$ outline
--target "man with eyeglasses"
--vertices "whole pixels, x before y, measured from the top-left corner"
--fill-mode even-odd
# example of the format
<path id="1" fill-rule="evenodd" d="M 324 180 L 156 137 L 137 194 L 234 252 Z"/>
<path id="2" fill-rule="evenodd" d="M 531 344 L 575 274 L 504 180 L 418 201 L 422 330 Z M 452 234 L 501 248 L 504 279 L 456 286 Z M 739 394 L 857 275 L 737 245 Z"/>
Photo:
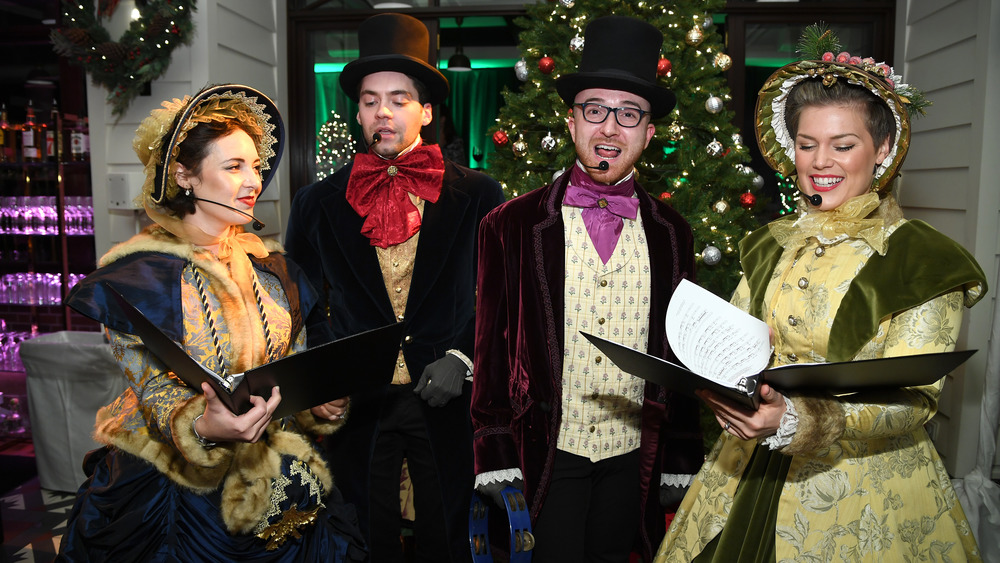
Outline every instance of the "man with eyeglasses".
<path id="1" fill-rule="evenodd" d="M 580 335 L 582 330 L 676 362 L 666 343 L 664 322 L 667 303 L 678 282 L 695 274 L 692 229 L 676 211 L 645 192 L 635 179 L 635 165 L 656 130 L 651 120 L 667 115 L 675 104 L 674 94 L 657 83 L 656 69 L 663 35 L 651 25 L 633 18 L 611 16 L 593 20 L 585 30 L 585 46 L 578 72 L 558 78 L 557 91 L 571 109 L 567 123 L 578 155 L 575 165 L 551 184 L 505 203 L 484 217 L 479 234 L 479 272 L 472 408 L 477 490 L 502 504 L 499 492 L 509 485 L 524 490 L 535 538 L 533 562 L 625 562 L 633 552 L 648 560 L 665 533 L 665 514 L 674 510 L 704 459 L 696 402 L 623 372 Z"/>

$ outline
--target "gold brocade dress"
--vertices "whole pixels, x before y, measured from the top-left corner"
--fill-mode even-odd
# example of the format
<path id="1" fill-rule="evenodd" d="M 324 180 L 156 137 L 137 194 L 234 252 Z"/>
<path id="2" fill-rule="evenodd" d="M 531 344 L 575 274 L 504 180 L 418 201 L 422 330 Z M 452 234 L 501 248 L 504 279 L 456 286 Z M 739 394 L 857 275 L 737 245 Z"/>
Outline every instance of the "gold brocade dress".
<path id="1" fill-rule="evenodd" d="M 655 559 L 656 563 L 699 561 L 855 561 L 980 560 L 976 543 L 945 469 L 923 426 L 935 413 L 944 378 L 933 385 L 834 396 L 822 394 L 807 396 L 788 393 L 798 413 L 797 429 L 791 443 L 777 450 L 724 433 L 718 440 L 678 510 Z M 835 315 L 852 281 L 876 251 L 862 238 L 845 238 L 824 244 L 810 236 L 803 246 L 787 245 L 768 279 L 762 305 L 766 322 L 773 331 L 775 349 L 771 365 L 825 361 Z M 882 319 L 873 337 L 855 354 L 855 360 L 954 350 L 961 323 L 965 289 L 955 288 L 914 307 Z M 731 301 L 745 311 L 750 309 L 750 289 L 744 277 Z M 886 237 L 906 221 L 899 220 L 884 228 Z M 908 252 L 889 243 L 888 252 Z"/>

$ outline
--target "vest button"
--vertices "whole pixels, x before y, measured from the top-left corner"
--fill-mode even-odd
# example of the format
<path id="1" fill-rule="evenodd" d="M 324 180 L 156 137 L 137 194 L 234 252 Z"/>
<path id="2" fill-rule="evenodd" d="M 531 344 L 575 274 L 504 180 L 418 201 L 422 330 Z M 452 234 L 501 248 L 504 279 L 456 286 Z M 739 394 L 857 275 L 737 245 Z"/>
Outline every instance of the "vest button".
<path id="1" fill-rule="evenodd" d="M 801 289 L 805 290 L 804 289 L 808 288 L 809 284 L 808 278 L 802 277 L 798 280 L 797 286 Z"/>

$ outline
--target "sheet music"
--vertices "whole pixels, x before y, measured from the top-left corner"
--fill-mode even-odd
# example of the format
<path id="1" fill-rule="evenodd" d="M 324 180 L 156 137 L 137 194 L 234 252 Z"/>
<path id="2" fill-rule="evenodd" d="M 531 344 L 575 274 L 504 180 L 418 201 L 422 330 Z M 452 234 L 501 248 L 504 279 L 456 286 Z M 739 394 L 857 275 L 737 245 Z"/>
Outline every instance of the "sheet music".
<path id="1" fill-rule="evenodd" d="M 682 280 L 672 296 L 666 314 L 666 332 L 671 348 L 678 358 L 687 368 L 704 377 L 726 386 L 735 387 L 743 377 L 756 374 L 767 368 L 771 353 L 768 326 L 762 321 L 755 318 L 688 280 Z"/>

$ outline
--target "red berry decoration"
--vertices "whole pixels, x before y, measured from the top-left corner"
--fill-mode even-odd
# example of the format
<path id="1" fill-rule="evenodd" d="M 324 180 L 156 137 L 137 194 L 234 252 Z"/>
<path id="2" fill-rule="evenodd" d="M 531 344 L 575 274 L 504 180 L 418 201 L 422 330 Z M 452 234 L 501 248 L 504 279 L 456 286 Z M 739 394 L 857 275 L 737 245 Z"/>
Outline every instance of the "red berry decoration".
<path id="1" fill-rule="evenodd" d="M 743 208 L 748 209 L 752 209 L 756 202 L 756 196 L 750 192 L 746 192 L 740 195 L 740 204 Z"/>
<path id="2" fill-rule="evenodd" d="M 672 194 L 670 192 L 664 191 L 659 196 L 660 199 L 664 201 L 668 201 L 672 198 Z"/>
<path id="3" fill-rule="evenodd" d="M 509 140 L 507 135 L 503 130 L 499 130 L 494 133 L 492 137 L 495 147 L 498 149 L 507 144 Z"/>
<path id="4" fill-rule="evenodd" d="M 670 60 L 664 57 L 663 57 L 658 60 L 657 67 L 657 75 L 661 77 L 667 76 L 671 72 L 672 68 L 672 64 Z"/>
<path id="5" fill-rule="evenodd" d="M 542 73 L 547 75 L 551 73 L 554 69 L 554 59 L 546 55 L 539 60 L 538 67 Z"/>

